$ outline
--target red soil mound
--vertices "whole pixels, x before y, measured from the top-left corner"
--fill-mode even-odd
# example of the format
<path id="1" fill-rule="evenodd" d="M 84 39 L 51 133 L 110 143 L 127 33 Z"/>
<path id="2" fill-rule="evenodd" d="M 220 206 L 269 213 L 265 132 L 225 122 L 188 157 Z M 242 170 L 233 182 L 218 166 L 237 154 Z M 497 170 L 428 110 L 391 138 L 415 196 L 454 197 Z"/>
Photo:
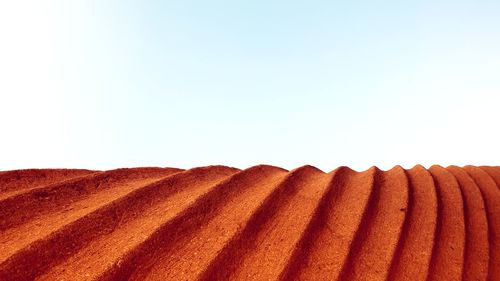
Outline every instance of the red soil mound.
<path id="1" fill-rule="evenodd" d="M 242 170 L 221 166 L 200 167 L 188 170 L 169 168 L 142 168 L 105 171 L 71 170 L 25 170 L 0 172 L 0 280 L 293 280 L 500 280 L 500 167 L 432 167 L 428 170 L 421 166 L 406 170 L 399 166 L 385 172 L 374 167 L 364 172 L 357 172 L 343 166 L 327 174 L 309 165 L 290 171 L 275 167 L 261 165 Z"/>

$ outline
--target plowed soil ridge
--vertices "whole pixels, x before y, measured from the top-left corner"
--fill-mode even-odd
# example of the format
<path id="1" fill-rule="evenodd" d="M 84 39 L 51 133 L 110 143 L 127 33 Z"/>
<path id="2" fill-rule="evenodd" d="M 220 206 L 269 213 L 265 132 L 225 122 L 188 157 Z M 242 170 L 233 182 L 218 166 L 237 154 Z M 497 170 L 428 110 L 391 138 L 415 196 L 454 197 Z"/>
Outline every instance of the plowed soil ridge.
<path id="1" fill-rule="evenodd" d="M 438 198 L 438 220 L 434 240 L 434 244 L 429 273 L 428 280 L 461 280 L 464 268 L 465 234 L 464 204 L 458 181 L 451 173 L 441 166 L 432 166 L 429 170 L 435 181 Z"/>
<path id="2" fill-rule="evenodd" d="M 222 166 L 209 166 L 184 170 L 172 168 L 138 168 L 103 171 L 52 169 L 37 169 L 0 172 L 0 280 L 500 280 L 500 166 L 431 167 L 427 169 L 419 165 L 407 170 L 399 166 L 385 172 L 374 167 L 360 173 L 342 166 L 328 173 L 311 166 L 304 166 L 291 171 L 267 165 L 259 165 L 243 170 Z"/>
<path id="3" fill-rule="evenodd" d="M 31 169 L 29 170 L 20 170 L 0 172 L 0 200 L 20 193 L 26 190 L 33 189 L 37 187 L 48 185 L 88 175 L 96 172 L 88 170 L 68 169 Z"/>

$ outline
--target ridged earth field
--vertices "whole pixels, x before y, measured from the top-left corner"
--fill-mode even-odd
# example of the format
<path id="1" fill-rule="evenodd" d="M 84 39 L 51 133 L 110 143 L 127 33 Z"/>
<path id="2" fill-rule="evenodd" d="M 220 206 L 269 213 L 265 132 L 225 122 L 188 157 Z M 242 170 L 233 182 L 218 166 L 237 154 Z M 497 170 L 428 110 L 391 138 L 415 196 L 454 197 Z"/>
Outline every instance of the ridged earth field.
<path id="1" fill-rule="evenodd" d="M 224 166 L 210 166 L 184 170 L 173 168 L 135 168 L 104 171 L 50 169 L 0 171 L 0 280 L 500 280 L 500 167 L 482 166 L 449 167 L 433 166 L 428 169 L 418 165 L 408 170 L 398 166 L 386 171 L 373 167 L 360 173 L 342 166 L 328 173 L 311 166 L 305 166 L 289 171 L 274 166 L 261 165 L 242 170 Z"/>

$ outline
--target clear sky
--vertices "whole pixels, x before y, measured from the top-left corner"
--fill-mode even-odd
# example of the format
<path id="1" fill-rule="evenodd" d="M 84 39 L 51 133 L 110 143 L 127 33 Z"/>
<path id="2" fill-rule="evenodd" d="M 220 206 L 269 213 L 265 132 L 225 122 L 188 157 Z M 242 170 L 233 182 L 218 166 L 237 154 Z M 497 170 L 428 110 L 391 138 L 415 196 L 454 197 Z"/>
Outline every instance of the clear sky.
<path id="1" fill-rule="evenodd" d="M 221 164 L 243 168 L 264 163 L 291 169 L 308 163 L 327 172 L 342 164 L 361 171 L 375 164 L 385 170 L 399 163 L 407 169 L 416 164 L 500 165 L 500 0 L 442 1 L 286 1 L 26 1 L 0 1 L 0 170 L 57 167 L 103 169 L 138 166 L 172 166 L 184 168 L 213 164 Z"/>

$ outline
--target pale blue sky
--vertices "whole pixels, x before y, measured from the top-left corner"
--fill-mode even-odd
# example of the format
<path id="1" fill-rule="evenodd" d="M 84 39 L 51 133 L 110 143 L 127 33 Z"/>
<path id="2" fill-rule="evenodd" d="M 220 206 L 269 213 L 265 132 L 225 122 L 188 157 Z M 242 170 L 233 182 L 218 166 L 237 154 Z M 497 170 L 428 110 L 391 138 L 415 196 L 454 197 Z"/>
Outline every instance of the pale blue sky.
<path id="1" fill-rule="evenodd" d="M 398 163 L 408 168 L 416 164 L 499 165 L 500 157 L 500 1 L 255 1 L 4 1 L 0 5 L 0 169 L 63 167 L 102 169 L 136 166 L 172 166 L 185 168 L 213 164 L 221 164 L 243 168 L 264 163 L 291 169 L 307 163 L 328 171 L 342 164 L 361 171 L 375 164 L 385 170 Z"/>

